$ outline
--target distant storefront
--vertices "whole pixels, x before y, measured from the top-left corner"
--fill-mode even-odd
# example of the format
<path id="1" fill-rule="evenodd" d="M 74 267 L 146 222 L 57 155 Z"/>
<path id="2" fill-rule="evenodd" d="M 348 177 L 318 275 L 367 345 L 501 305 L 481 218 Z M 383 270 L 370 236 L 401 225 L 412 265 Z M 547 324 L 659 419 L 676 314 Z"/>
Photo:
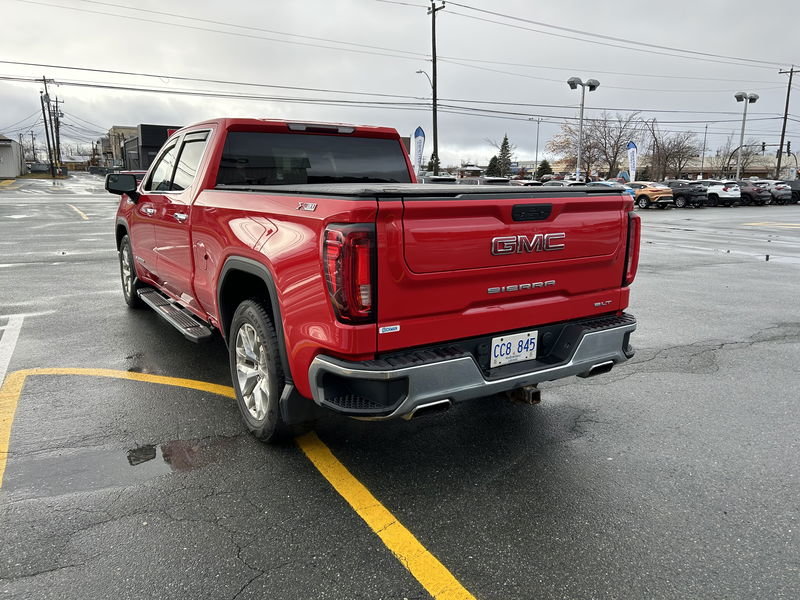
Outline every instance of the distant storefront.
<path id="1" fill-rule="evenodd" d="M 23 172 L 24 166 L 22 151 L 19 143 L 0 134 L 0 178 L 14 178 L 19 176 Z"/>
<path id="2" fill-rule="evenodd" d="M 181 127 L 146 124 L 140 124 L 137 128 L 137 136 L 124 141 L 123 168 L 127 170 L 145 170 L 149 168 L 159 150 L 170 135 Z"/>

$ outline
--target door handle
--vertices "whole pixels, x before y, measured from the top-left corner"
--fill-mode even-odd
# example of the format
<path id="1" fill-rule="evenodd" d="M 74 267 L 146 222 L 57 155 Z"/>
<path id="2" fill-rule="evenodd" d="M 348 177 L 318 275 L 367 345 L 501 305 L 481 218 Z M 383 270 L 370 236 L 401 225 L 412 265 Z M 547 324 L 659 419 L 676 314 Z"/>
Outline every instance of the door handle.
<path id="1" fill-rule="evenodd" d="M 149 216 L 153 216 L 156 212 L 156 209 L 152 207 L 142 207 L 142 212 Z"/>
<path id="2" fill-rule="evenodd" d="M 179 213 L 173 213 L 173 217 L 178 221 L 180 222 L 184 222 L 188 219 L 188 215 L 189 214 L 177 212 Z"/>

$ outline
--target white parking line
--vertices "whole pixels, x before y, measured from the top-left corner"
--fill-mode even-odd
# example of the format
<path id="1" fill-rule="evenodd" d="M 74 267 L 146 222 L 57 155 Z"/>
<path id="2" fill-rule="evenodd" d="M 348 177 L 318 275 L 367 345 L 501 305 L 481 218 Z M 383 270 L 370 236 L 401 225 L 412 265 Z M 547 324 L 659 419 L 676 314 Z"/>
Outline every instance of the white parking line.
<path id="1" fill-rule="evenodd" d="M 18 315 L 14 315 L 10 317 L 8 322 L 4 329 L 2 337 L 0 337 L 0 384 L 5 378 L 10 360 L 18 340 L 19 335 L 24 320 L 22 316 Z"/>

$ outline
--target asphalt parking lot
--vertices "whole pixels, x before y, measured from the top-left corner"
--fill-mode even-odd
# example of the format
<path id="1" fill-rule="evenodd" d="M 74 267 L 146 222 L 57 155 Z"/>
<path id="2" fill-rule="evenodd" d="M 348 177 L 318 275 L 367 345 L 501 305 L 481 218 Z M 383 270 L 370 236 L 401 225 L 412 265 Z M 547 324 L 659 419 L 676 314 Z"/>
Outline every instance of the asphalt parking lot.
<path id="1" fill-rule="evenodd" d="M 476 598 L 485 599 L 800 598 L 800 370 L 800 205 L 640 211 L 644 222 L 641 262 L 630 310 L 638 319 L 635 359 L 604 376 L 545 385 L 540 406 L 520 406 L 495 397 L 461 405 L 443 415 L 405 422 L 369 423 L 331 417 L 321 420 L 315 436 L 276 447 L 263 446 L 246 433 L 232 398 L 224 344 L 192 345 L 150 311 L 129 311 L 122 300 L 113 235 L 115 198 L 105 194 L 100 177 L 79 176 L 57 185 L 38 180 L 0 187 L 0 377 L 7 376 L 0 398 L 0 425 L 11 431 L 0 496 L 3 542 L 0 546 L 0 587 L 4 598 Z M 400 528 L 418 544 L 402 555 L 392 544 L 412 544 Z"/>

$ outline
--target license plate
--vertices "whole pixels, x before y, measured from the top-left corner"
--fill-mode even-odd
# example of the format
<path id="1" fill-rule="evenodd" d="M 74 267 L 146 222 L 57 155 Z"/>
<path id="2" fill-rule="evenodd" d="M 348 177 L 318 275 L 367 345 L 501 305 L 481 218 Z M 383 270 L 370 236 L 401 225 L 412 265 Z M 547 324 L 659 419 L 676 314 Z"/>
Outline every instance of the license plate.
<path id="1" fill-rule="evenodd" d="M 527 332 L 497 337 L 493 338 L 491 343 L 490 364 L 490 368 L 535 359 L 537 354 L 538 330 L 532 330 Z"/>

